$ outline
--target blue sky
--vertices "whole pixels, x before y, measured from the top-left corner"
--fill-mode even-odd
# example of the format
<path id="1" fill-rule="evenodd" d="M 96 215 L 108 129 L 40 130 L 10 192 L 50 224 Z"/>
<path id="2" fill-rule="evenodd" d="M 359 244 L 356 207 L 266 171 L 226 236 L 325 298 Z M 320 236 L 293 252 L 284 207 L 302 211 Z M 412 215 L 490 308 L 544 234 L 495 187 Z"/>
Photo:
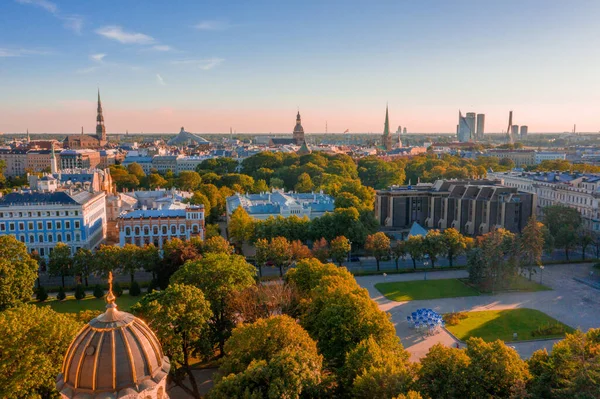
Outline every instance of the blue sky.
<path id="1" fill-rule="evenodd" d="M 389 103 L 391 124 L 406 126 L 413 132 L 450 132 L 455 130 L 458 110 L 486 113 L 487 131 L 498 132 L 505 127 L 509 108 L 514 110 L 516 124 L 528 124 L 531 131 L 565 131 L 577 123 L 579 131 L 600 131 L 600 75 L 596 70 L 600 60 L 600 1 L 511 0 L 505 1 L 360 1 L 248 2 L 159 1 L 96 1 L 4 0 L 0 3 L 0 131 L 76 132 L 81 127 L 93 132 L 95 90 L 101 88 L 108 131 L 177 131 L 180 125 L 197 132 L 226 132 L 230 126 L 241 132 L 292 131 L 297 106 L 301 110 L 306 131 L 323 132 L 326 120 L 330 131 L 381 132 L 385 105 Z"/>

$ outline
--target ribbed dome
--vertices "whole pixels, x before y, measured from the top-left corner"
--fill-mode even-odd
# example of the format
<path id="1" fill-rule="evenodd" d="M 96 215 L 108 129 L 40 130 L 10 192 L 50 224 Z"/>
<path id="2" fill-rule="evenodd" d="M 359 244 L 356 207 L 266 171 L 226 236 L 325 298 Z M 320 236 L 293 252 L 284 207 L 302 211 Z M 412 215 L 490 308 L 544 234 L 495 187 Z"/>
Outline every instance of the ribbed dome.
<path id="1" fill-rule="evenodd" d="M 117 311 L 115 302 L 109 300 L 113 293 L 109 291 L 107 311 L 91 321 L 82 329 L 68 348 L 57 383 L 57 388 L 64 397 L 73 398 L 88 398 L 93 399 L 136 397 L 139 392 L 156 387 L 168 374 L 170 367 L 169 359 L 163 355 L 161 346 L 155 335 L 143 321 L 126 312 Z"/>

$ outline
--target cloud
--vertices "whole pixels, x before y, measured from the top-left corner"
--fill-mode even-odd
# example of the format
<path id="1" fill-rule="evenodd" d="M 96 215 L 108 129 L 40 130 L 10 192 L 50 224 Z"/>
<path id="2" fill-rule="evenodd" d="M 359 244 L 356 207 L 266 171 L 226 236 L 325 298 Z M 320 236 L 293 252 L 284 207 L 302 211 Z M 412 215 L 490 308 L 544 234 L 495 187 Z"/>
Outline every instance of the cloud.
<path id="1" fill-rule="evenodd" d="M 87 74 L 92 73 L 100 69 L 100 67 L 98 66 L 94 66 L 86 68 L 76 70 L 76 73 L 81 74 Z"/>
<path id="2" fill-rule="evenodd" d="M 30 55 L 45 55 L 51 53 L 45 50 L 27 49 L 19 48 L 19 49 L 0 48 L 0 57 L 20 57 Z"/>
<path id="3" fill-rule="evenodd" d="M 83 17 L 76 15 L 64 15 L 59 12 L 58 6 L 54 3 L 50 1 L 46 0 L 15 0 L 17 3 L 25 5 L 30 5 L 41 8 L 50 13 L 55 17 L 63 21 L 63 26 L 68 29 L 78 34 L 80 34 L 82 30 L 84 21 Z"/>
<path id="4" fill-rule="evenodd" d="M 227 22 L 223 21 L 211 20 L 204 20 L 206 21 L 202 21 L 195 25 L 193 27 L 198 30 L 217 31 L 221 30 L 225 30 L 231 27 L 231 25 Z"/>
<path id="5" fill-rule="evenodd" d="M 97 62 L 102 62 L 104 58 L 105 56 L 106 58 L 106 54 L 102 53 L 97 53 L 99 54 L 94 54 L 90 55 L 90 59 Z"/>
<path id="6" fill-rule="evenodd" d="M 196 67 L 203 70 L 210 70 L 224 62 L 225 60 L 221 58 L 213 57 L 212 58 L 195 60 L 178 60 L 170 62 L 174 65 L 188 65 Z"/>
<path id="7" fill-rule="evenodd" d="M 136 33 L 128 32 L 124 31 L 120 26 L 106 26 L 96 30 L 96 33 L 107 38 L 112 39 L 124 44 L 151 44 L 155 42 L 155 39 L 148 35 L 140 33 Z"/>
<path id="8" fill-rule="evenodd" d="M 157 81 L 160 84 L 158 85 L 166 86 L 166 84 L 164 80 L 161 75 L 157 73 L 156 75 Z"/>
<path id="9" fill-rule="evenodd" d="M 174 49 L 170 46 L 166 45 L 153 45 L 151 49 L 153 50 L 166 52 L 167 51 L 171 51 Z"/>

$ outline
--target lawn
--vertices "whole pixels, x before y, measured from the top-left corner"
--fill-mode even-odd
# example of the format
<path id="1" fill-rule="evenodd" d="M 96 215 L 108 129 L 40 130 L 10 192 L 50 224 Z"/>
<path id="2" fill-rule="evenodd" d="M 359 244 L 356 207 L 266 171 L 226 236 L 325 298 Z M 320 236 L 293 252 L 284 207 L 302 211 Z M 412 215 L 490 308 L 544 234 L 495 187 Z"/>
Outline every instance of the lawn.
<path id="1" fill-rule="evenodd" d="M 394 301 L 399 301 L 421 300 L 442 298 L 455 297 L 476 296 L 480 293 L 475 289 L 466 285 L 458 279 L 440 279 L 436 280 L 423 280 L 396 282 L 376 283 L 375 287 L 387 298 Z"/>
<path id="2" fill-rule="evenodd" d="M 524 308 L 516 309 L 464 312 L 467 317 L 461 320 L 455 325 L 446 325 L 447 329 L 458 338 L 463 341 L 471 337 L 479 337 L 488 342 L 498 339 L 508 342 L 513 341 L 513 333 L 517 332 L 517 341 L 525 340 L 551 338 L 559 338 L 564 337 L 565 332 L 574 332 L 572 328 L 537 310 Z M 532 333 L 539 328 L 542 328 L 537 334 Z"/>
<path id="3" fill-rule="evenodd" d="M 519 275 L 506 282 L 497 285 L 494 289 L 494 293 L 505 292 L 533 292 L 550 290 L 552 289 L 535 281 L 535 275 L 533 280 L 531 281 L 527 278 L 523 276 Z M 482 293 L 492 293 L 491 289 L 483 289 L 479 288 Z M 465 284 L 470 285 L 468 278 L 461 279 Z"/>
<path id="4" fill-rule="evenodd" d="M 81 300 L 77 300 L 72 296 L 68 296 L 64 301 L 59 301 L 54 298 L 50 298 L 46 301 L 41 303 L 35 302 L 38 306 L 49 306 L 58 313 L 77 313 L 84 310 L 104 310 L 106 306 L 106 302 L 104 298 L 98 299 L 91 295 Z M 121 297 L 117 298 L 116 303 L 119 310 L 127 311 L 131 306 L 139 301 L 143 296 L 133 297 L 128 294 L 123 294 Z"/>

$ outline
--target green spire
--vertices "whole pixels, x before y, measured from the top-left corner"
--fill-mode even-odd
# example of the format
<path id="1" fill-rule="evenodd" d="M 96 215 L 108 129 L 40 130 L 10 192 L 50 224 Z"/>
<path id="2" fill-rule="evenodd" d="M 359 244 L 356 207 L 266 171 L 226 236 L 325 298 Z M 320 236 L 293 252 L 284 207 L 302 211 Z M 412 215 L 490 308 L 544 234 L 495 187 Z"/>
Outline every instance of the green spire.
<path id="1" fill-rule="evenodd" d="M 388 106 L 386 103 L 386 115 L 385 119 L 384 132 L 383 131 L 384 136 L 389 136 L 390 132 L 389 127 L 389 117 L 388 110 Z"/>

